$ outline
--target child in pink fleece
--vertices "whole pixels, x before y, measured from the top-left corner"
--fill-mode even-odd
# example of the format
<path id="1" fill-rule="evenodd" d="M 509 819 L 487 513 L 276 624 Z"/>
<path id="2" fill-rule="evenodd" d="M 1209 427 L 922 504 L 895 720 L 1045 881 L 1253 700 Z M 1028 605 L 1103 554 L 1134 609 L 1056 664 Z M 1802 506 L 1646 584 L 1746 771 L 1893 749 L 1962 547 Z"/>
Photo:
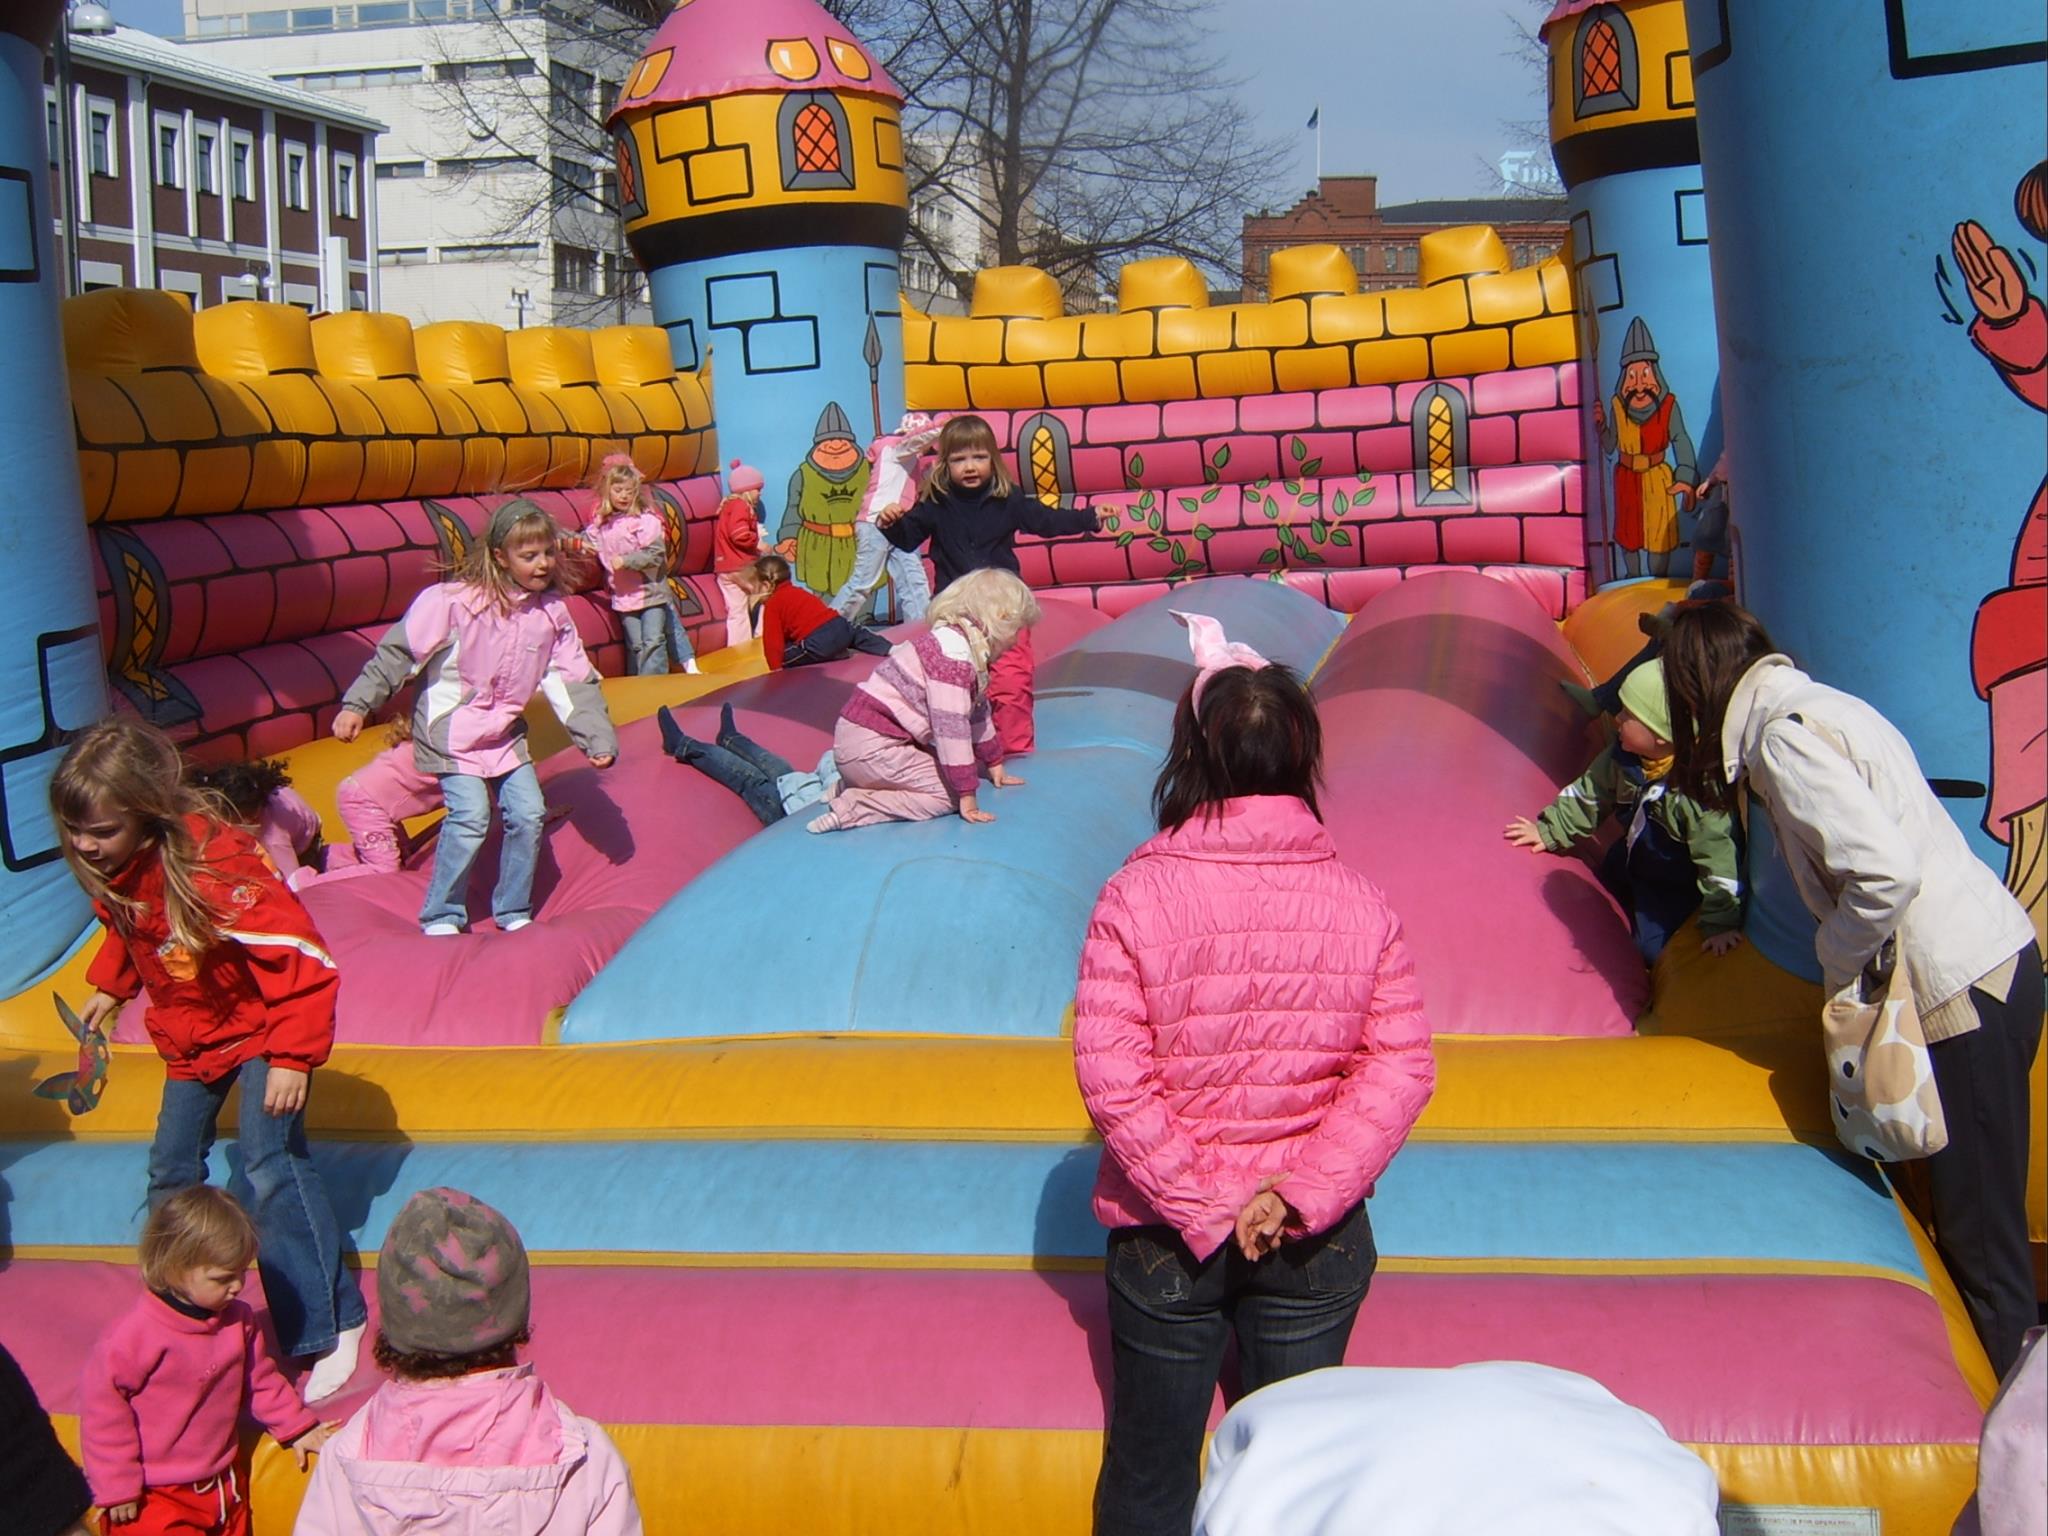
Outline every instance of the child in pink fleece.
<path id="1" fill-rule="evenodd" d="M 188 776 L 194 786 L 210 793 L 225 805 L 225 819 L 250 831 L 278 873 L 291 889 L 299 889 L 324 866 L 324 852 L 320 816 L 291 786 L 290 774 L 273 758 L 221 763 L 192 769 Z"/>
<path id="2" fill-rule="evenodd" d="M 1171 744 L 1153 796 L 1160 833 L 1136 849 L 1099 895 L 1081 952 L 1073 1037 L 1078 1086 L 1103 1148 L 1093 1207 L 1110 1234 L 1105 1268 L 1112 1353 L 1111 1409 L 1094 1506 L 1098 1533 L 1188 1532 L 1192 1523 L 1204 1431 L 1227 1339 L 1236 1335 L 1242 1393 L 1341 1361 L 1377 1259 L 1365 1201 L 1412 1128 L 1435 1086 L 1429 1027 L 1399 921 L 1372 883 L 1340 862 L 1317 808 L 1322 732 L 1313 699 L 1289 671 L 1224 638 L 1215 618 L 1187 614 L 1198 674 L 1177 707 Z"/>
<path id="3" fill-rule="evenodd" d="M 352 856 L 344 859 L 341 848 L 329 850 L 328 869 L 331 874 L 389 873 L 398 870 L 407 847 L 403 821 L 442 807 L 443 798 L 439 779 L 416 766 L 409 719 L 402 715 L 389 722 L 389 747 L 336 786 L 336 808 L 350 836 Z"/>
<path id="4" fill-rule="evenodd" d="M 515 1533 L 519 1536 L 641 1536 L 642 1525 L 627 1469 L 615 1446 L 598 1424 L 572 1413 L 516 1355 L 529 1335 L 530 1288 L 527 1256 L 515 1228 L 495 1209 L 456 1189 L 436 1188 L 413 1195 L 388 1228 L 377 1270 L 380 1312 L 374 1358 L 392 1377 L 337 1434 L 315 1470 L 299 1513 L 294 1536 L 398 1536 L 417 1530 Z"/>
<path id="5" fill-rule="evenodd" d="M 246 1411 L 293 1451 L 299 1466 L 333 1433 L 306 1406 L 276 1361 L 268 1332 L 239 1294 L 258 1245 L 252 1222 L 230 1194 L 202 1184 L 170 1196 L 148 1219 L 139 1250 L 147 1294 L 97 1340 L 86 1367 L 81 1394 L 80 1437 L 92 1496 L 123 1536 L 241 1536 L 248 1531 L 248 1509 L 234 1472 L 239 1420 Z"/>

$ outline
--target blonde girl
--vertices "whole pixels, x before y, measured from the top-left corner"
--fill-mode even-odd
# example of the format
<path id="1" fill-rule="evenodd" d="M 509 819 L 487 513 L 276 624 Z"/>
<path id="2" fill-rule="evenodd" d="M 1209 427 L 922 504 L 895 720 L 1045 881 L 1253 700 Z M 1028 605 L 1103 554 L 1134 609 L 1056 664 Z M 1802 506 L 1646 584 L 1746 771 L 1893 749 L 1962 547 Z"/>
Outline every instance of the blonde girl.
<path id="1" fill-rule="evenodd" d="M 496 509 L 452 579 L 423 591 L 387 634 L 342 702 L 332 730 L 343 742 L 355 739 L 370 716 L 416 673 L 424 676 L 414 707 L 412 744 L 417 767 L 438 778 L 447 809 L 420 921 L 428 936 L 458 936 L 468 927 L 467 890 L 470 872 L 490 826 L 493 800 L 505 826 L 492 913 L 501 934 L 520 930 L 532 922 L 531 895 L 545 808 L 525 740 L 524 708 L 537 691 L 545 695 L 572 739 L 600 770 L 614 762 L 618 742 L 592 668 L 564 602 L 560 533 L 550 515 L 529 501 L 514 498 Z"/>
<path id="2" fill-rule="evenodd" d="M 1016 575 L 1020 569 L 1014 546 L 1019 532 L 1049 537 L 1095 532 L 1099 524 L 1094 510 L 1045 505 L 1013 483 L 1003 464 L 994 432 L 986 420 L 972 414 L 951 417 L 938 434 L 935 466 L 917 503 L 907 511 L 884 508 L 876 514 L 876 524 L 898 550 L 915 551 L 929 541 L 937 580 L 943 588 L 971 572 L 990 568 Z M 1003 653 L 989 688 L 995 722 L 1006 755 L 1029 753 L 1035 744 L 1033 713 L 1035 665 L 1027 630 Z"/>
<path id="3" fill-rule="evenodd" d="M 260 1322 L 240 1294 L 247 1269 L 259 1252 L 256 1230 L 241 1206 L 225 1191 L 199 1184 L 170 1196 L 150 1214 L 139 1249 L 145 1294 L 100 1336 L 86 1366 L 80 1397 L 80 1442 L 93 1495 L 111 1528 L 131 1527 L 139 1536 L 246 1536 L 250 1526 L 245 1491 L 237 1474 L 238 1424 L 245 1410 L 292 1451 L 301 1470 L 337 1427 L 320 1423 L 280 1368 Z"/>
<path id="4" fill-rule="evenodd" d="M 691 645 L 676 613 L 666 576 L 669 564 L 666 530 L 641 473 L 628 455 L 617 453 L 605 457 L 591 485 L 595 494 L 591 530 L 596 553 L 606 575 L 610 606 L 620 618 L 630 672 L 636 675 L 667 674 L 672 656 L 688 674 L 698 671 Z"/>
<path id="5" fill-rule="evenodd" d="M 240 1088 L 239 1148 L 261 1247 L 265 1292 L 281 1347 L 291 1355 L 321 1356 L 307 1387 L 315 1399 L 339 1388 L 351 1374 L 366 1315 L 363 1299 L 341 1264 L 340 1231 L 306 1144 L 302 1120 L 312 1071 L 326 1061 L 332 1046 L 339 973 L 319 931 L 246 830 L 223 824 L 186 780 L 178 749 L 162 732 L 135 719 L 118 718 L 90 727 L 70 746 L 51 781 L 50 795 L 66 858 L 107 934 L 86 975 L 93 991 L 78 1013 L 88 1027 L 109 1028 L 122 1003 L 148 990 L 144 1027 L 169 1068 L 147 1173 L 150 1208 L 204 1179 L 219 1116 L 231 1088 Z"/>
<path id="6" fill-rule="evenodd" d="M 814 833 L 898 820 L 922 820 L 955 813 L 970 824 L 994 821 L 994 814 L 980 807 L 976 788 L 983 771 L 995 788 L 1021 787 L 1024 781 L 1007 773 L 989 704 L 990 670 L 1041 617 L 1038 603 L 1020 578 L 1008 572 L 984 568 L 967 574 L 941 592 L 928 610 L 929 629 L 897 645 L 850 697 L 835 726 L 833 752 L 843 783 L 825 813 L 808 823 Z"/>

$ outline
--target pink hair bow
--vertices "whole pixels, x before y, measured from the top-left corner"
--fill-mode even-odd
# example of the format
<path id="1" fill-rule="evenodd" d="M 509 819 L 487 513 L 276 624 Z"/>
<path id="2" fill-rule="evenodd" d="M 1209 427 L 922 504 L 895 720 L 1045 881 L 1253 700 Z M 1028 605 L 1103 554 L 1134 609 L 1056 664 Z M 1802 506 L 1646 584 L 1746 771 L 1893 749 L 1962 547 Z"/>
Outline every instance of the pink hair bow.
<path id="1" fill-rule="evenodd" d="M 1191 651 L 1197 670 L 1192 699 L 1194 709 L 1199 715 L 1200 699 L 1207 685 L 1215 675 L 1230 668 L 1241 667 L 1256 671 L 1269 666 L 1269 661 L 1247 644 L 1227 640 L 1219 620 L 1211 616 L 1170 610 L 1171 616 L 1189 631 Z"/>
<path id="2" fill-rule="evenodd" d="M 622 452 L 614 452 L 604 457 L 601 462 L 601 467 L 606 473 L 620 468 L 638 470 L 635 462 L 629 454 Z"/>

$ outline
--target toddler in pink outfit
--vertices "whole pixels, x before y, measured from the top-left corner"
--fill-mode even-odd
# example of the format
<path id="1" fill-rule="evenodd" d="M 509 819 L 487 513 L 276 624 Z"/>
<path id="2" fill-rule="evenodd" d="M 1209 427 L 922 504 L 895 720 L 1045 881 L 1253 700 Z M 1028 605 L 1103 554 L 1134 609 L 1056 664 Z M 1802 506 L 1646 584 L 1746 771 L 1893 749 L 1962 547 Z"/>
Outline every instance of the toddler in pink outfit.
<path id="1" fill-rule="evenodd" d="M 290 888 L 299 889 L 324 866 L 322 827 L 318 814 L 291 786 L 291 779 L 281 764 L 269 758 L 196 767 L 187 775 L 195 787 L 205 790 L 223 804 L 226 821 L 247 828 Z"/>
<path id="2" fill-rule="evenodd" d="M 330 850 L 329 871 L 338 874 L 396 872 L 408 847 L 403 821 L 440 808 L 444 802 L 439 779 L 419 769 L 412 746 L 409 720 L 401 715 L 389 724 L 391 745 L 336 787 L 336 806 L 351 839 L 352 859 L 342 860 L 340 849 Z"/>
<path id="3" fill-rule="evenodd" d="M 392 1377 L 340 1431 L 314 1473 L 295 1527 L 296 1536 L 398 1536 L 416 1530 L 524 1533 L 528 1536 L 641 1536 L 642 1525 L 626 1466 L 602 1427 L 572 1412 L 516 1354 L 529 1336 L 530 1286 L 527 1256 L 517 1232 L 500 1212 L 460 1191 L 440 1187 L 414 1194 L 390 1224 L 376 1269 L 381 1310 L 374 1358 Z"/>
<path id="4" fill-rule="evenodd" d="M 88 1360 L 81 1391 L 80 1440 L 92 1496 L 105 1511 L 106 1528 L 131 1536 L 246 1536 L 248 1507 L 234 1470 L 239 1422 L 245 1411 L 293 1451 L 301 1469 L 335 1428 L 321 1425 L 279 1366 L 268 1331 L 239 1295 L 258 1246 L 253 1224 L 231 1194 L 201 1184 L 172 1195 L 149 1217 L 139 1249 L 146 1294 L 99 1338 Z"/>

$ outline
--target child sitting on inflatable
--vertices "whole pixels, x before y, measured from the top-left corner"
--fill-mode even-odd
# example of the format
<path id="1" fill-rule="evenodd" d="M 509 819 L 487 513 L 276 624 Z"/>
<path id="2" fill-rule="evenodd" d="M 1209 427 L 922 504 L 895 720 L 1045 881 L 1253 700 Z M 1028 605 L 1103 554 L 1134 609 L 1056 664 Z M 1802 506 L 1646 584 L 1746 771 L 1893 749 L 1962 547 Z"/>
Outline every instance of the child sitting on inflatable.
<path id="1" fill-rule="evenodd" d="M 319 814 L 290 787 L 290 776 L 280 763 L 270 759 L 198 766 L 188 773 L 189 782 L 221 802 L 229 820 L 251 832 L 286 883 L 296 890 L 325 865 Z"/>
<path id="2" fill-rule="evenodd" d="M 413 1195 L 388 1226 L 377 1269 L 380 1315 L 374 1357 L 391 1378 L 335 1435 L 320 1458 L 297 1517 L 296 1536 L 394 1536 L 410 1530 L 517 1532 L 527 1536 L 639 1536 L 643 1527 L 626 1465 L 602 1428 L 560 1402 L 517 1352 L 529 1337 L 530 1281 L 528 1258 L 516 1229 L 498 1211 L 458 1190 L 437 1187 Z"/>
<path id="3" fill-rule="evenodd" d="M 1705 951 L 1722 955 L 1741 943 L 1742 909 L 1738 851 L 1728 813 L 1708 810 L 1668 784 L 1674 751 L 1662 661 L 1653 659 L 1633 668 L 1620 683 L 1619 740 L 1533 821 L 1517 816 L 1503 832 L 1511 844 L 1541 852 L 1563 852 L 1576 841 L 1592 837 L 1610 814 L 1621 818 L 1625 830 L 1609 850 L 1598 872 L 1602 882 L 1628 914 L 1637 946 L 1646 963 L 1653 963 L 1677 928 L 1697 909 Z"/>
<path id="4" fill-rule="evenodd" d="M 779 555 L 765 555 L 733 574 L 734 582 L 758 610 L 763 653 L 770 671 L 841 659 L 853 650 L 879 655 L 888 653 L 890 641 L 864 625 L 851 623 L 813 594 L 794 582 L 788 561 Z"/>
<path id="5" fill-rule="evenodd" d="M 893 647 L 885 661 L 851 695 L 834 726 L 833 753 L 844 786 L 828 800 L 828 810 L 807 825 L 815 833 L 901 820 L 925 820 L 956 812 L 970 824 L 994 821 L 994 814 L 980 808 L 976 791 L 980 771 L 997 787 L 1021 787 L 1024 781 L 1006 773 L 989 702 L 991 665 L 1040 619 L 1040 606 L 1020 578 L 1006 571 L 982 568 L 943 589 L 929 610 L 930 629 Z"/>
<path id="6" fill-rule="evenodd" d="M 667 579 L 669 556 L 665 524 L 654 508 L 642 474 L 627 454 L 615 453 L 605 457 L 595 480 L 590 540 L 606 576 L 609 604 L 621 623 L 630 675 L 666 675 L 673 657 L 687 674 L 699 671 L 694 653 L 675 609 Z"/>
<path id="7" fill-rule="evenodd" d="M 244 1410 L 292 1451 L 300 1470 L 333 1432 L 307 1406 L 274 1357 L 267 1328 L 239 1295 L 258 1248 L 255 1228 L 239 1203 L 224 1190 L 196 1184 L 168 1198 L 152 1212 L 143 1230 L 139 1257 L 145 1293 L 100 1336 L 87 1363 L 80 1393 L 80 1440 L 91 1489 L 111 1528 L 146 1533 L 247 1532 L 246 1494 L 235 1469 Z"/>
<path id="8" fill-rule="evenodd" d="M 868 487 L 855 520 L 856 551 L 853 568 L 846 582 L 831 599 L 831 606 L 850 621 L 859 621 L 886 575 L 893 584 L 899 622 L 916 622 L 924 617 L 932 595 L 922 559 L 915 553 L 895 548 L 877 525 L 877 516 L 886 510 L 897 516 L 910 508 L 918 492 L 915 477 L 918 461 L 939 437 L 942 426 L 923 412 L 906 412 L 894 434 L 876 437 L 866 454 L 871 467 Z"/>
<path id="9" fill-rule="evenodd" d="M 395 872 L 410 849 L 403 821 L 440 808 L 443 803 L 439 779 L 418 767 L 413 750 L 410 719 L 403 714 L 389 722 L 387 748 L 336 786 L 336 807 L 351 840 L 348 852 L 336 847 L 329 850 L 327 868 L 330 876 Z"/>
<path id="10" fill-rule="evenodd" d="M 678 762 L 698 769 L 713 781 L 738 794 L 765 827 L 825 798 L 837 787 L 838 777 L 834 755 L 828 748 L 813 772 L 804 772 L 738 731 L 730 703 L 722 711 L 716 743 L 701 742 L 683 732 L 670 709 L 664 706 L 656 712 L 664 751 Z"/>
<path id="11" fill-rule="evenodd" d="M 597 680 L 563 598 L 559 531 L 550 515 L 528 500 L 514 499 L 497 508 L 452 579 L 424 590 L 390 629 L 345 698 L 332 726 L 337 739 L 354 741 L 372 713 L 417 672 L 429 674 L 415 705 L 412 747 L 420 771 L 438 776 L 447 811 L 420 920 L 425 934 L 437 937 L 460 935 L 468 926 L 466 895 L 471 870 L 490 826 L 493 799 L 505 824 L 492 911 L 501 933 L 530 926 L 532 884 L 546 809 L 525 740 L 524 707 L 542 692 L 596 769 L 611 766 L 618 744 Z"/>

